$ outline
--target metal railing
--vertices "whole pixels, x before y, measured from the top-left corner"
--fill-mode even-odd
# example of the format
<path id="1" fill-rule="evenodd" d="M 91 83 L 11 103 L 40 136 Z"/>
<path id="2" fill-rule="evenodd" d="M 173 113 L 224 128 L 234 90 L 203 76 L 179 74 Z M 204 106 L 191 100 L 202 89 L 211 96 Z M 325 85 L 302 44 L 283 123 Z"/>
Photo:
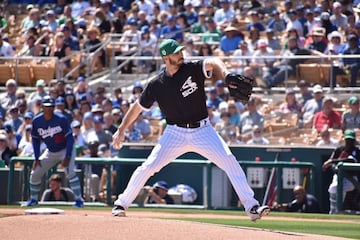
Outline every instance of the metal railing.
<path id="1" fill-rule="evenodd" d="M 353 163 L 339 162 L 336 167 L 338 171 L 337 173 L 338 175 L 338 182 L 337 187 L 336 202 L 338 210 L 342 210 L 343 208 L 343 179 L 346 178 L 354 185 L 355 189 L 357 189 L 360 193 L 360 179 L 357 180 L 357 181 L 353 179 L 354 174 L 351 174 L 351 172 L 357 172 L 357 175 L 360 176 L 360 163 Z"/>

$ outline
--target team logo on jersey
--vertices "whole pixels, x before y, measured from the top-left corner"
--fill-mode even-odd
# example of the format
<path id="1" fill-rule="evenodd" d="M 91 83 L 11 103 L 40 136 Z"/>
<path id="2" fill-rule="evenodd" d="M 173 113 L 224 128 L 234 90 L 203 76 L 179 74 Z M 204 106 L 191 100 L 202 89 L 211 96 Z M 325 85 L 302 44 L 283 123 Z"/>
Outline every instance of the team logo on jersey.
<path id="1" fill-rule="evenodd" d="M 180 90 L 181 91 L 184 98 L 188 96 L 194 92 L 198 89 L 197 83 L 192 81 L 192 77 L 190 75 L 182 86 Z"/>
<path id="2" fill-rule="evenodd" d="M 56 134 L 62 132 L 62 128 L 60 126 L 50 127 L 50 125 L 47 129 L 39 128 L 38 127 L 38 131 L 37 129 L 39 135 L 44 139 L 48 137 L 52 137 Z"/>

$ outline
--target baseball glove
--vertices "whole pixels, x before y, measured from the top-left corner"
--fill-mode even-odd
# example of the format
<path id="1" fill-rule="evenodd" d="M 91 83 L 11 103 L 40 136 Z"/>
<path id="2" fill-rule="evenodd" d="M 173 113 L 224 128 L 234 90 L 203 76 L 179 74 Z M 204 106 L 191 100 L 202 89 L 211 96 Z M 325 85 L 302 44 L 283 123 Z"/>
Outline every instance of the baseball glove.
<path id="1" fill-rule="evenodd" d="M 240 101 L 244 104 L 246 104 L 251 96 L 254 79 L 238 74 L 231 73 L 227 75 L 226 74 L 225 80 L 226 84 L 227 84 L 230 96 L 234 97 L 235 99 Z"/>

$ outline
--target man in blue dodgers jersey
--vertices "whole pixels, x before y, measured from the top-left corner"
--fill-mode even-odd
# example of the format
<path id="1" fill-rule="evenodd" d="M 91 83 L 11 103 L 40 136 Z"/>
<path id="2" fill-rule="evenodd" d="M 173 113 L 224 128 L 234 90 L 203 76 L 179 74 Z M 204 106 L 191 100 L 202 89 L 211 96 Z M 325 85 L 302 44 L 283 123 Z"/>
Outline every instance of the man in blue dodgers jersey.
<path id="1" fill-rule="evenodd" d="M 167 126 L 162 136 L 144 163 L 136 169 L 130 179 L 127 187 L 115 202 L 112 212 L 112 216 L 125 216 L 125 211 L 133 201 L 146 182 L 150 177 L 179 156 L 187 152 L 197 152 L 212 161 L 218 166 L 225 171 L 251 220 L 255 221 L 270 213 L 269 206 L 259 206 L 259 202 L 254 197 L 254 193 L 248 184 L 244 172 L 234 156 L 228 146 L 216 132 L 210 123 L 206 106 L 205 79 L 210 77 L 213 71 L 222 73 L 224 80 L 229 76 L 225 64 L 218 58 L 208 58 L 203 61 L 198 61 L 185 63 L 182 52 L 183 48 L 176 40 L 168 39 L 159 44 L 160 54 L 165 62 L 166 68 L 159 76 L 148 84 L 137 101 L 132 104 L 118 129 L 113 136 L 113 148 L 120 149 L 124 141 L 126 129 L 132 124 L 143 109 L 149 109 L 156 100 L 162 112 L 166 116 Z"/>
<path id="2" fill-rule="evenodd" d="M 62 165 L 71 187 L 76 197 L 74 207 L 83 207 L 83 201 L 81 195 L 80 183 L 75 171 L 75 155 L 74 140 L 71 128 L 65 116 L 61 114 L 54 112 L 55 100 L 49 96 L 45 96 L 42 100 L 42 106 L 43 112 L 39 113 L 33 120 L 32 125 L 33 125 L 31 134 L 34 151 L 34 160 L 33 167 L 30 178 L 30 200 L 22 206 L 34 206 L 38 205 L 38 200 L 42 176 L 51 168 L 60 161 L 62 161 Z M 42 140 L 48 148 L 40 155 L 40 146 Z"/>

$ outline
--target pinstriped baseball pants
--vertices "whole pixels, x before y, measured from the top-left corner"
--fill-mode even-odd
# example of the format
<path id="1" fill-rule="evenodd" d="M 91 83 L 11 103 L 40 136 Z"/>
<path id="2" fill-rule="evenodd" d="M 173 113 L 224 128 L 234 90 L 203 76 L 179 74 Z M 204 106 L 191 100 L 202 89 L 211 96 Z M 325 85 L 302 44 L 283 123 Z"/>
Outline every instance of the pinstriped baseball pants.
<path id="1" fill-rule="evenodd" d="M 259 205 L 258 201 L 254 197 L 254 193 L 248 184 L 245 174 L 234 156 L 227 145 L 210 124 L 207 124 L 201 127 L 192 129 L 188 128 L 183 128 L 172 125 L 168 125 L 159 141 L 155 146 L 145 162 L 135 170 L 130 179 L 126 188 L 122 194 L 120 194 L 114 204 L 122 206 L 126 208 L 130 205 L 149 178 L 159 171 L 173 160 L 187 152 L 195 152 L 210 160 L 226 173 L 246 211 L 249 211 L 255 205 Z"/>

